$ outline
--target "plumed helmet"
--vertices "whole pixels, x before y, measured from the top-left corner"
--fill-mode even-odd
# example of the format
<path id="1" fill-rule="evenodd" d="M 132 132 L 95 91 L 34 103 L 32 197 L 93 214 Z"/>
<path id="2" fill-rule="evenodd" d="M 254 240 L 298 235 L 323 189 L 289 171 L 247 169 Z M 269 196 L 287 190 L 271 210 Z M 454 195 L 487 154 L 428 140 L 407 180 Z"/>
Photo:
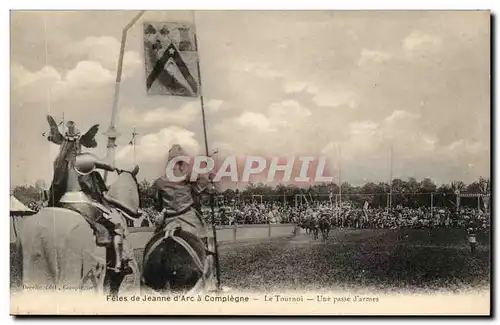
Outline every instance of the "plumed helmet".
<path id="1" fill-rule="evenodd" d="M 174 158 L 181 156 L 188 156 L 187 152 L 178 144 L 174 144 L 170 150 L 169 149 L 168 157 L 168 161 L 172 160 Z"/>

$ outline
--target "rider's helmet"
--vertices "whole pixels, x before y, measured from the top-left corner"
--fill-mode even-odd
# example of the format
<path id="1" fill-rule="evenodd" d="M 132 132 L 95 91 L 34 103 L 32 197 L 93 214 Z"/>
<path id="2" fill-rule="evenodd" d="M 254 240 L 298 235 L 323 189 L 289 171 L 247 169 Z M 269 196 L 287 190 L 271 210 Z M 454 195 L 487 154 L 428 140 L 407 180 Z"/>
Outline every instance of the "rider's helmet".
<path id="1" fill-rule="evenodd" d="M 169 162 L 173 160 L 175 158 L 182 156 L 188 156 L 187 152 L 178 144 L 174 144 L 170 150 L 169 149 L 167 161 Z M 184 175 L 188 173 L 188 170 L 189 164 L 183 161 L 180 161 L 176 162 L 175 166 L 170 166 L 174 168 L 174 174 L 178 174 L 179 172 Z"/>

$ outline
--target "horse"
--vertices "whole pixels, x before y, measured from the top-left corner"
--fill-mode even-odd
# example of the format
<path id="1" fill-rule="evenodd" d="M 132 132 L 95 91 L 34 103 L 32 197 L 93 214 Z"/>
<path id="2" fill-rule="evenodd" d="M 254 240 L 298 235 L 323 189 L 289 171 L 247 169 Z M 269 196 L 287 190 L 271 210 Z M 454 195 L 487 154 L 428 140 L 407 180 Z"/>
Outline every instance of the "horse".
<path id="1" fill-rule="evenodd" d="M 318 239 L 319 233 L 318 222 L 314 216 L 314 212 L 310 211 L 312 212 L 305 212 L 306 214 L 304 218 L 303 219 L 301 227 L 306 230 L 306 234 L 308 235 L 312 235 L 314 240 Z"/>
<path id="2" fill-rule="evenodd" d="M 319 223 L 317 219 L 311 216 L 310 219 L 309 224 L 310 232 L 312 233 L 314 241 L 315 239 L 316 241 L 319 237 Z"/>
<path id="3" fill-rule="evenodd" d="M 125 277 L 132 277 L 131 286 L 138 286 L 138 267 L 126 240 L 128 233 L 126 218 L 136 217 L 139 203 L 138 184 L 135 177 L 139 168 L 129 173 L 108 167 L 109 171 L 117 171 L 119 175 L 114 183 L 107 190 L 99 173 L 93 170 L 85 175 L 78 175 L 75 163 L 80 154 L 82 145 L 88 148 L 97 146 L 94 139 L 98 126 L 94 126 L 82 136 L 74 129 L 74 122 L 68 122 L 68 131 L 64 136 L 60 134 L 53 119 L 49 115 L 47 118 L 51 127 L 50 141 L 60 145 L 60 151 L 54 163 L 54 179 L 51 185 L 48 204 L 37 213 L 25 219 L 16 244 L 18 253 L 21 257 L 18 262 L 24 287 L 59 290 L 91 290 L 101 293 L 117 294 Z M 102 217 L 101 210 L 110 213 L 121 227 L 123 234 L 106 241 L 111 234 L 103 231 L 104 225 L 89 219 L 89 214 L 94 213 Z M 122 250 L 128 263 L 121 265 L 117 257 Z M 114 242 L 115 238 L 120 238 L 119 242 Z"/>
<path id="4" fill-rule="evenodd" d="M 304 214 L 298 213 L 297 216 L 297 225 L 302 229 L 306 231 L 306 234 L 308 234 L 308 231 L 306 223 L 306 218 L 302 215 Z"/>
<path id="5" fill-rule="evenodd" d="M 152 237 L 146 246 L 143 257 L 143 267 L 141 277 L 141 286 L 143 290 L 148 291 L 149 290 L 160 294 L 167 293 L 178 293 L 187 294 L 198 293 L 207 289 L 210 285 L 207 281 L 211 274 L 212 265 L 209 259 L 209 252 L 206 248 L 205 243 L 198 237 L 192 233 L 185 230 L 173 223 L 169 223 L 169 226 L 158 232 Z"/>
<path id="6" fill-rule="evenodd" d="M 318 226 L 320 231 L 322 235 L 323 240 L 327 240 L 328 238 L 331 226 L 330 217 L 328 214 L 324 213 L 320 216 L 320 217 L 318 221 Z"/>

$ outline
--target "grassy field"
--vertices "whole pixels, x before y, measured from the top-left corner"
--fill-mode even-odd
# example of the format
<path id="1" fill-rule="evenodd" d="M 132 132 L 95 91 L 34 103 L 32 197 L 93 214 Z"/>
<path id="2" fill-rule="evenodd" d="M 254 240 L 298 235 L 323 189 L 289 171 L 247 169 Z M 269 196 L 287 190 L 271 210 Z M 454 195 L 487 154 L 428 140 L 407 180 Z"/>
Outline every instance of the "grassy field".
<path id="1" fill-rule="evenodd" d="M 221 275 L 221 284 L 235 290 L 256 291 L 263 292 L 289 290 L 303 290 L 326 291 L 339 289 L 370 288 L 378 290 L 435 290 L 439 289 L 456 290 L 474 288 L 483 288 L 490 284 L 490 248 L 488 236 L 484 234 L 478 236 L 479 245 L 476 254 L 472 255 L 469 250 L 465 231 L 451 229 L 417 230 L 404 229 L 394 230 L 350 230 L 334 229 L 328 241 L 312 240 L 310 236 L 303 234 L 289 238 L 271 238 L 219 243 Z M 142 248 L 135 248 L 138 263 L 142 262 Z"/>
<path id="2" fill-rule="evenodd" d="M 439 289 L 456 290 L 488 286 L 490 282 L 490 260 L 489 241 L 486 235 L 480 236 L 478 250 L 475 255 L 470 254 L 464 231 L 447 229 L 425 230 L 341 230 L 333 230 L 328 241 L 313 241 L 310 236 L 303 234 L 293 238 L 281 238 L 224 243 L 219 245 L 221 273 L 221 284 L 236 290 L 257 290 L 261 292 L 281 290 L 306 290 L 325 291 L 338 289 L 369 288 L 381 290 L 435 290 Z M 138 261 L 142 259 L 142 249 L 136 249 Z"/>

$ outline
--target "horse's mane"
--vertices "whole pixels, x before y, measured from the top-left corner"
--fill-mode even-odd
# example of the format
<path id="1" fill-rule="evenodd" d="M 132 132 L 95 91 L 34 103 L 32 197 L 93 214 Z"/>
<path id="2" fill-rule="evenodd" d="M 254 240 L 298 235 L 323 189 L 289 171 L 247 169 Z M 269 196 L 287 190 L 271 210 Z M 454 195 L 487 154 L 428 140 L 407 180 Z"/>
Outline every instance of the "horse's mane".
<path id="1" fill-rule="evenodd" d="M 80 187 L 81 187 L 83 192 L 94 200 L 98 202 L 103 203 L 102 199 L 104 194 L 107 190 L 107 187 L 100 173 L 96 171 L 94 171 L 87 175 L 79 175 L 78 179 Z"/>
<path id="2" fill-rule="evenodd" d="M 54 170 L 53 180 L 51 186 L 49 190 L 49 206 L 53 206 L 58 203 L 62 196 L 67 190 L 67 183 L 69 168 L 69 162 L 68 157 L 74 149 L 75 142 L 63 141 L 60 147 L 60 151 L 53 164 Z"/>

